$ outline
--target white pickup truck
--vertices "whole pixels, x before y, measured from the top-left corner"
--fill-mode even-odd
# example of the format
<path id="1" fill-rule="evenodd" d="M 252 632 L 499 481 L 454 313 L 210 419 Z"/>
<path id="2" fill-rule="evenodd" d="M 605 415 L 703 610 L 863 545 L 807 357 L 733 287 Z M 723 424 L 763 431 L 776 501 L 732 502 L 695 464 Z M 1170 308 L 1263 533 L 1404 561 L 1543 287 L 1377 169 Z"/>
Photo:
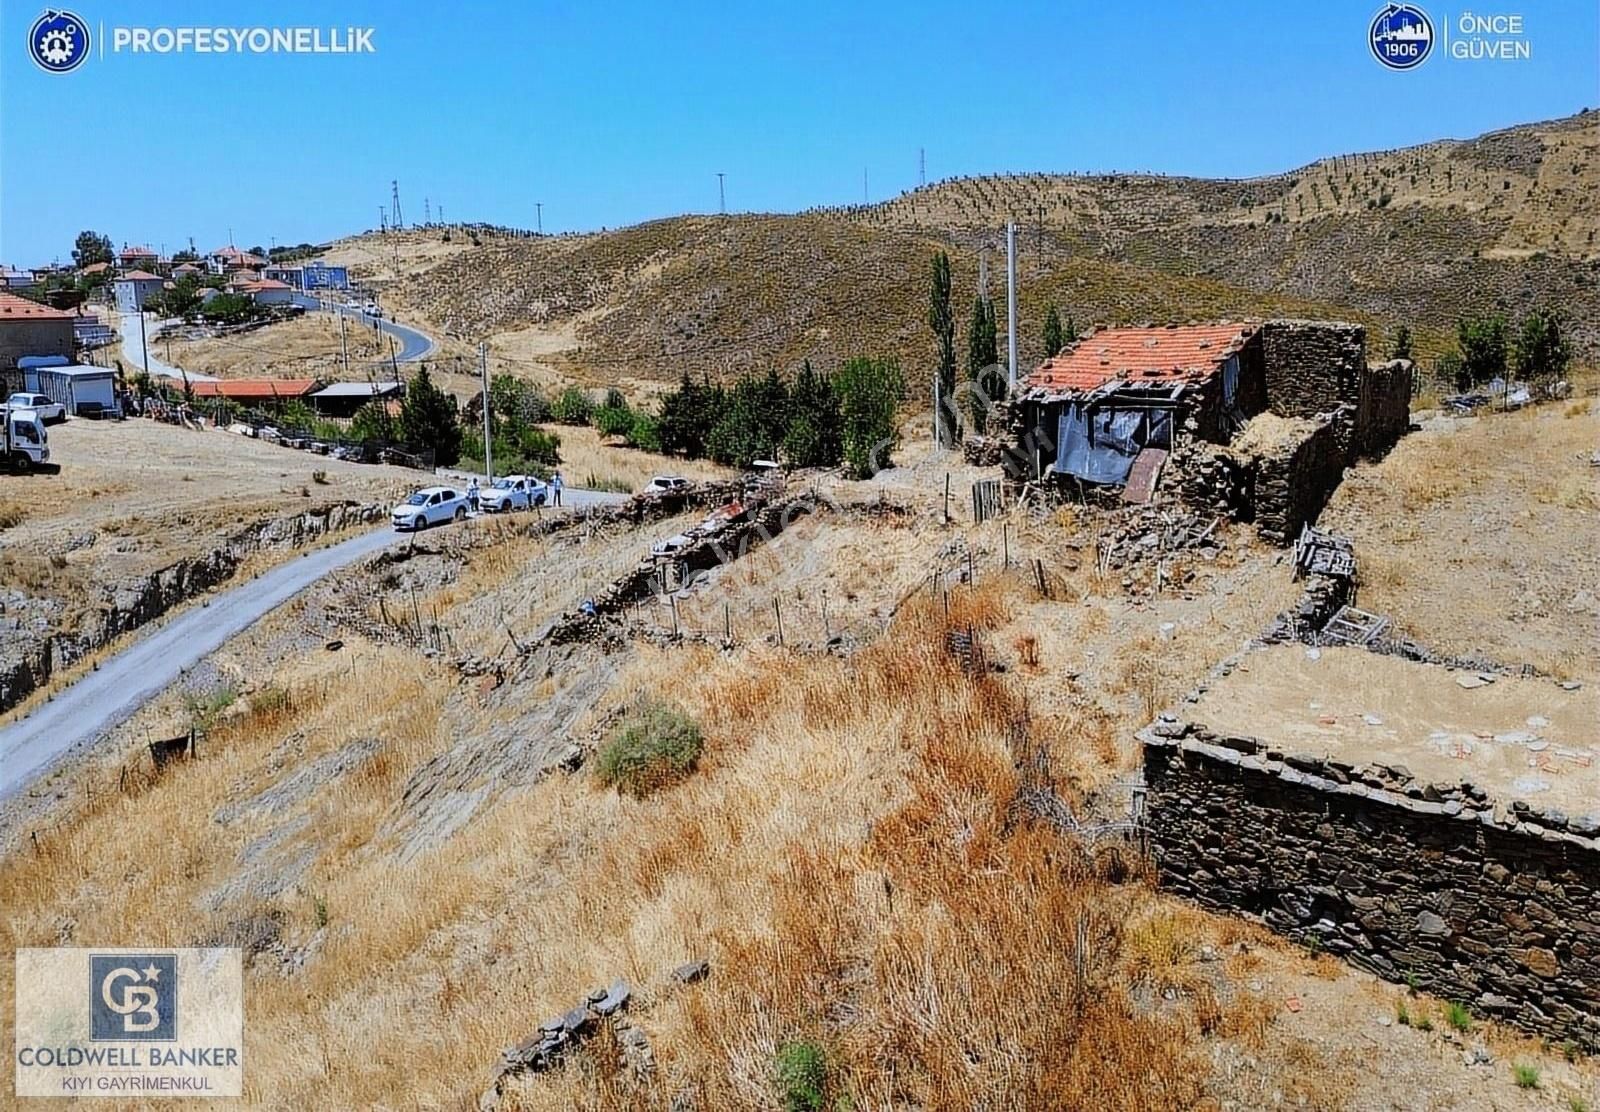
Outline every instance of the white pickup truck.
<path id="1" fill-rule="evenodd" d="M 49 462 L 48 434 L 43 420 L 35 409 L 8 405 L 0 406 L 0 458 L 8 470 L 18 474 L 24 474 Z"/>

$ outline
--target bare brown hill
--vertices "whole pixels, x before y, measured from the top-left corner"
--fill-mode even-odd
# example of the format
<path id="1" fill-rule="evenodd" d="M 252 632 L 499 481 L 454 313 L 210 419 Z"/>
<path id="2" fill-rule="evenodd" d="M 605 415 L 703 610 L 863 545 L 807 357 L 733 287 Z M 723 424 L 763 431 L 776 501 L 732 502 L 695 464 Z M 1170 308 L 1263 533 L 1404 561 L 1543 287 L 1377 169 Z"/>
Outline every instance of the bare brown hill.
<path id="1" fill-rule="evenodd" d="M 1593 112 L 1456 141 L 1326 159 L 1289 173 L 1243 181 L 1128 175 L 1011 174 L 934 183 L 881 205 L 786 215 L 672 218 L 596 234 L 532 237 L 487 229 L 417 232 L 347 241 L 334 252 L 385 291 L 386 302 L 454 337 L 500 337 L 503 357 L 590 381 L 665 380 L 686 372 L 718 376 L 810 358 L 826 366 L 857 353 L 892 354 L 916 368 L 933 356 L 924 305 L 928 257 L 938 248 L 952 251 L 960 320 L 979 285 L 979 253 L 989 252 L 991 293 L 1003 294 L 999 227 L 1014 218 L 1022 227 L 1021 346 L 1025 363 L 1037 358 L 1042 319 L 1052 302 L 1081 324 L 1283 315 L 1348 318 L 1369 325 L 1375 355 L 1402 322 L 1410 327 L 1424 356 L 1443 350 L 1459 315 L 1499 309 L 1512 317 L 1541 304 L 1563 312 L 1580 353 L 1600 352 L 1599 133 Z"/>

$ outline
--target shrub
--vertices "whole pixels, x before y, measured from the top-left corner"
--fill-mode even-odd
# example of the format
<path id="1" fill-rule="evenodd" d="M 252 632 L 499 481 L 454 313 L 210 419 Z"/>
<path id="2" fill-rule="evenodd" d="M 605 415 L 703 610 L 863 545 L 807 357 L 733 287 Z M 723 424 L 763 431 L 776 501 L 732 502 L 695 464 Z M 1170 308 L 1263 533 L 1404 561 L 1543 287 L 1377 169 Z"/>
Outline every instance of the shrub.
<path id="1" fill-rule="evenodd" d="M 631 447 L 644 451 L 660 453 L 663 448 L 657 419 L 647 414 L 635 411 L 632 415 L 632 423 L 625 435 L 625 441 Z"/>
<path id="2" fill-rule="evenodd" d="M 1467 1032 L 1471 1030 L 1473 1023 L 1471 1014 L 1465 1005 L 1458 1002 L 1451 1002 L 1447 1005 L 1446 1014 L 1446 1020 L 1449 1026 L 1459 1032 Z"/>
<path id="3" fill-rule="evenodd" d="M 598 755 L 597 772 L 602 782 L 636 798 L 640 798 L 682 779 L 693 770 L 703 750 L 703 736 L 697 723 L 677 708 L 653 702 L 632 713 L 615 729 Z"/>
<path id="4" fill-rule="evenodd" d="M 1402 1000 L 1397 1004 L 1396 1013 L 1396 1020 L 1397 1024 L 1403 1027 L 1408 1027 L 1412 1025 L 1411 1017 L 1404 1001 Z"/>
<path id="5" fill-rule="evenodd" d="M 1525 1089 L 1536 1089 L 1540 1087 L 1540 1072 L 1535 1066 L 1520 1063 L 1513 1066 L 1513 1076 L 1517 1087 Z"/>
<path id="6" fill-rule="evenodd" d="M 895 411 L 905 394 L 905 381 L 896 361 L 855 358 L 847 362 L 833 382 L 834 390 L 839 399 L 843 421 L 843 440 L 844 456 L 853 475 L 858 478 L 868 478 L 890 463 L 890 457 L 898 442 L 898 430 L 895 423 Z"/>
<path id="7" fill-rule="evenodd" d="M 280 713 L 289 707 L 289 696 L 286 689 L 276 686 L 267 686 L 252 695 L 249 701 L 251 713 L 260 716 Z"/>
<path id="8" fill-rule="evenodd" d="M 552 415 L 558 423 L 573 425 L 589 425 L 593 415 L 594 407 L 585 391 L 573 385 L 563 391 L 553 406 Z"/>
<path id="9" fill-rule="evenodd" d="M 604 436 L 624 436 L 631 432 L 635 419 L 634 415 L 625 402 L 617 406 L 606 404 L 593 412 L 593 425 Z"/>
<path id="10" fill-rule="evenodd" d="M 824 1106 L 826 1087 L 826 1065 L 823 1050 L 815 1044 L 804 1040 L 786 1043 L 778 1049 L 776 1060 L 776 1071 L 779 1094 L 786 1112 L 819 1112 Z"/>

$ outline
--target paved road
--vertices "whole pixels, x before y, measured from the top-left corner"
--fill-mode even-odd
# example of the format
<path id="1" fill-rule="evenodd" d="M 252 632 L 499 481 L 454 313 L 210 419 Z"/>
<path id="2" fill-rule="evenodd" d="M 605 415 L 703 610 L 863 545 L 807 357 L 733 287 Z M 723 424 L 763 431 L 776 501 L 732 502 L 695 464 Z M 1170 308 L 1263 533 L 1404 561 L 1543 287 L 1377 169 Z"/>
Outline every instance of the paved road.
<path id="1" fill-rule="evenodd" d="M 148 314 L 143 335 L 140 328 L 139 313 L 123 312 L 119 316 L 119 329 L 123 337 L 121 346 L 124 358 L 137 367 L 144 367 L 152 376 L 182 379 L 186 374 L 189 381 L 215 381 L 217 377 L 195 372 L 185 372 L 155 357 L 156 341 L 151 339 L 151 350 L 147 353 L 141 338 L 151 338 L 163 322 L 153 314 Z"/>
<path id="2" fill-rule="evenodd" d="M 211 596 L 207 606 L 192 606 L 162 626 L 134 639 L 127 647 L 23 719 L 0 729 L 0 801 L 21 790 L 75 747 L 90 745 L 128 718 L 206 656 L 323 576 L 409 538 L 384 527 L 287 561 L 259 577 Z M 569 489 L 566 493 L 568 504 L 576 508 L 622 500 L 618 495 Z"/>
<path id="3" fill-rule="evenodd" d="M 432 338 L 417 330 L 388 319 L 376 318 L 377 328 L 386 335 L 393 336 L 397 343 L 395 357 L 398 362 L 410 362 L 419 360 L 431 354 L 437 345 Z M 310 310 L 328 310 L 348 317 L 353 325 L 372 329 L 376 319 L 367 313 L 330 301 L 326 306 L 315 297 L 307 294 L 297 294 L 294 301 Z"/>

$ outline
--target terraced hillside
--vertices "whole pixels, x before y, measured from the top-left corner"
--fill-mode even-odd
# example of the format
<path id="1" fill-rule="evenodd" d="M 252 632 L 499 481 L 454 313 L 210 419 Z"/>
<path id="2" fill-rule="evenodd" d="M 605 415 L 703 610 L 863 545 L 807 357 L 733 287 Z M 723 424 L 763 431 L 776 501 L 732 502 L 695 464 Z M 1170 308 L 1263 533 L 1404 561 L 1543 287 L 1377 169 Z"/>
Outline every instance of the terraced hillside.
<path id="1" fill-rule="evenodd" d="M 1035 360 L 1043 316 L 1053 302 L 1082 325 L 1289 314 L 1352 319 L 1369 325 L 1376 354 L 1399 323 L 1410 325 L 1423 356 L 1442 350 L 1460 314 L 1497 308 L 1514 316 L 1538 304 L 1564 311 L 1579 350 L 1591 358 L 1600 349 L 1599 138 L 1593 113 L 1496 132 L 1468 142 L 1443 141 L 1397 151 L 1334 157 L 1273 178 L 1226 181 L 1123 175 L 1015 175 L 963 179 L 931 185 L 877 206 L 783 215 L 673 218 L 596 234 L 538 237 L 455 229 L 447 246 L 438 230 L 348 240 L 334 252 L 385 293 L 385 301 L 451 337 L 490 338 L 501 359 L 588 381 L 669 380 L 686 371 L 722 377 L 754 367 L 792 367 L 805 357 L 827 366 L 856 353 L 894 354 L 915 368 L 933 356 L 924 303 L 929 255 L 939 248 L 952 252 L 960 319 L 979 285 L 980 253 L 989 252 L 991 292 L 1002 294 L 999 227 L 1010 218 L 1022 223 L 1021 341 L 1024 362 Z"/>

